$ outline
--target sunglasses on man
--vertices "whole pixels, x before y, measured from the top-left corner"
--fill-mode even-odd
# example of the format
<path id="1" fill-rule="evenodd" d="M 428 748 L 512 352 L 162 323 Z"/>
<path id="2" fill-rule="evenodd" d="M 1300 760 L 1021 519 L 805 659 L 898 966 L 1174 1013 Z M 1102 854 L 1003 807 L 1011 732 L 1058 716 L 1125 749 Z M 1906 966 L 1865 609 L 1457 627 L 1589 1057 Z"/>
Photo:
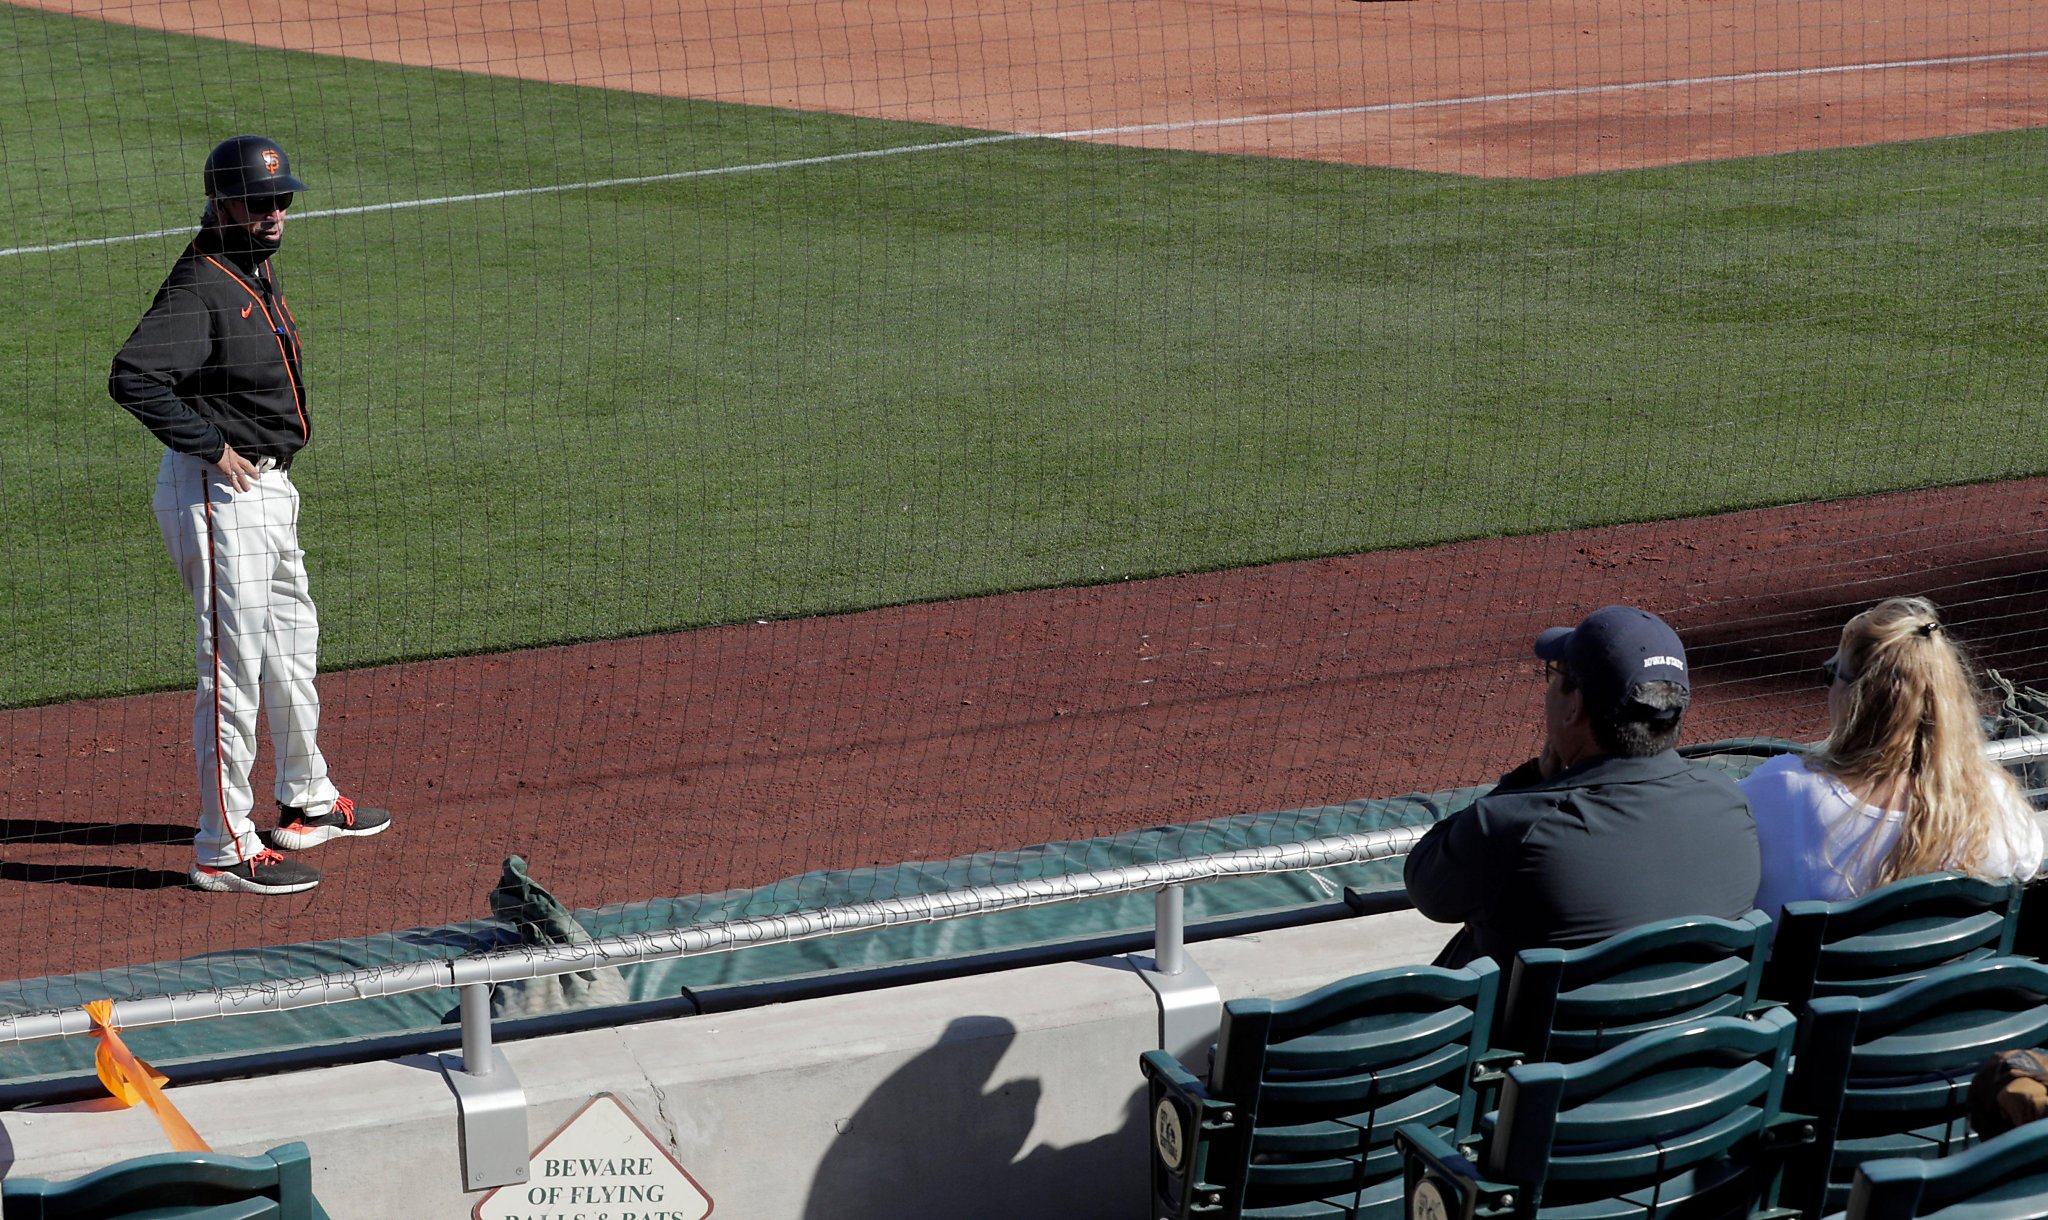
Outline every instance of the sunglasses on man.
<path id="1" fill-rule="evenodd" d="M 290 208 L 294 200 L 294 194 L 289 192 L 272 195 L 245 196 L 238 202 L 253 215 L 266 215 L 274 211 L 282 211 Z"/>

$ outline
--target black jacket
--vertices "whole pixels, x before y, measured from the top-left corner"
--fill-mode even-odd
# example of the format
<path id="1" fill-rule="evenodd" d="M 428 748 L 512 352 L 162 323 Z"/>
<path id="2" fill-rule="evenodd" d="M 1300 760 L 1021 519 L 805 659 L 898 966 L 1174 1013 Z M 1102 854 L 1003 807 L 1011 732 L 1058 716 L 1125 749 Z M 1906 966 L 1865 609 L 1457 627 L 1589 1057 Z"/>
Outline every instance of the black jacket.
<path id="1" fill-rule="evenodd" d="M 257 253 L 227 247 L 220 229 L 204 228 L 173 267 L 148 310 L 114 360 L 108 388 L 114 400 L 139 418 L 169 449 L 216 462 L 227 444 L 250 460 L 268 457 L 285 466 L 309 438 L 298 332 L 269 262 Z"/>
<path id="2" fill-rule="evenodd" d="M 1651 920 L 1690 915 L 1736 918 L 1751 908 L 1760 882 L 1760 859 L 1754 821 L 1745 796 L 1727 776 L 1667 751 L 1646 759 L 1592 759 L 1542 781 L 1532 763 L 1508 774 L 1492 792 L 1440 821 L 1416 844 L 1405 864 L 1405 882 L 1417 909 L 1430 919 L 1467 924 L 1438 958 L 1438 964 L 1457 966 L 1485 954 L 1505 967 L 1519 949 L 1541 946 L 1572 947 L 1589 944 Z"/>

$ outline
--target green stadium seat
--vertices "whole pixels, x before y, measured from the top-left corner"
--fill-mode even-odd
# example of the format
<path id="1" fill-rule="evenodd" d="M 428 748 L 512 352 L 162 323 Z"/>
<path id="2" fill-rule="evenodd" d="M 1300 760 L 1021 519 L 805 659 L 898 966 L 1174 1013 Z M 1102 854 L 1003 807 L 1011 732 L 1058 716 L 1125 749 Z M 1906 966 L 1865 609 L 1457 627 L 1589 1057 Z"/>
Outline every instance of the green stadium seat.
<path id="1" fill-rule="evenodd" d="M 1747 1015 L 1756 1006 L 1771 928 L 1770 919 L 1758 911 L 1735 921 L 1703 916 L 1659 920 L 1586 947 L 1571 949 L 1542 948 L 1523 950 L 1510 967 L 1506 993 L 1494 1040 L 1496 1056 L 1510 1051 L 1535 1061 L 1573 1062 L 1597 1054 L 1643 1033 L 1708 1017 Z"/>
<path id="2" fill-rule="evenodd" d="M 1956 873 L 1939 873 L 1901 880 L 1854 899 L 1833 902 L 1803 901 L 1786 904 L 1779 918 L 1761 995 L 1798 1009 L 1819 995 L 1878 995 L 1947 965 L 2011 953 L 2018 924 L 2023 888 L 2020 884 L 1990 882 Z"/>
<path id="3" fill-rule="evenodd" d="M 1848 1200 L 1846 1220 L 2043 1220 L 2048 1217 L 2048 1121 L 2018 1127 L 1962 1153 L 1937 1161 L 1908 1158 L 1871 1161 L 1859 1167 Z"/>
<path id="4" fill-rule="evenodd" d="M 1154 1215 L 1160 1220 L 1188 1217 L 1387 1220 L 1401 1212 L 1401 1161 L 1391 1142 L 1395 1127 L 1409 1123 L 1454 1141 L 1469 1137 L 1476 1119 L 1470 1074 L 1486 1048 L 1497 996 L 1498 968 L 1483 958 L 1460 970 L 1412 965 L 1345 979 L 1290 1001 L 1242 1000 L 1227 1003 L 1209 1080 L 1203 1083 L 1166 1052 L 1147 1052 L 1140 1061 L 1149 1083 L 1153 1138 L 1151 1175 Z"/>
<path id="5" fill-rule="evenodd" d="M 62 1183 L 31 1177 L 9 1179 L 0 1184 L 0 1218 L 7 1220 L 327 1220 L 327 1214 L 313 1197 L 310 1154 L 304 1142 L 280 1145 L 259 1156 L 240 1157 L 214 1153 L 163 1153 L 134 1158 Z"/>
<path id="6" fill-rule="evenodd" d="M 1838 1211 L 1846 1204 L 1856 1168 L 1863 1163 L 1891 1157 L 1936 1158 L 1959 1152 L 1974 1142 L 1967 1120 L 1968 1089 L 1974 1073 L 1998 1050 L 2048 1044 L 2048 968 L 2029 959 L 2005 957 L 1948 966 L 1879 997 L 1837 996 L 1815 998 L 1800 1019 L 1797 1062 L 1786 1104 L 1814 1117 L 1817 1133 L 1816 1153 L 1788 1170 L 1785 1199 L 1811 1216 Z"/>
<path id="7" fill-rule="evenodd" d="M 1578 1063 L 1523 1063 L 1507 1069 L 1500 1110 L 1482 1123 L 1482 1138 L 1468 1151 L 1421 1126 L 1403 1127 L 1395 1136 L 1404 1157 L 1409 1216 L 1414 1220 L 1463 1220 L 1510 1216 L 1528 1220 L 1653 1220 L 1658 1217 L 1782 1217 L 1790 1214 L 1777 1206 L 1778 1184 L 1789 1154 L 1812 1141 L 1812 1123 L 1781 1108 L 1795 1033 L 1795 1018 L 1780 1007 L 1749 1017 L 1715 1017 L 1654 1031 Z"/>

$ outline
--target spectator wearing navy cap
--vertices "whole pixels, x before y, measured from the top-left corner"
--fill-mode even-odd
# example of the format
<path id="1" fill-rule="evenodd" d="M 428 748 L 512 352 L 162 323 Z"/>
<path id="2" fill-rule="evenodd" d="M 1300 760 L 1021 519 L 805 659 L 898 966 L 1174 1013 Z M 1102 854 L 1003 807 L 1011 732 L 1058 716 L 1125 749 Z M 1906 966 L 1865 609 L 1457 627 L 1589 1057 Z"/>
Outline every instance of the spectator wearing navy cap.
<path id="1" fill-rule="evenodd" d="M 1752 907 L 1761 874 L 1755 822 L 1743 793 L 1724 774 L 1683 760 L 1674 750 L 1692 689 L 1684 649 L 1676 633 L 1656 616 L 1632 606 L 1607 606 L 1574 627 L 1548 629 L 1535 640 L 1535 655 L 1545 662 L 1545 743 L 1539 756 L 1508 773 L 1486 796 L 1444 818 L 1412 849 L 1405 866 L 1405 884 L 1417 909 L 1432 920 L 1465 924 L 1437 958 L 1438 964 L 1457 966 L 1483 955 L 1504 963 L 1524 947 L 1586 945 L 1651 920 L 1690 915 L 1738 917 Z"/>

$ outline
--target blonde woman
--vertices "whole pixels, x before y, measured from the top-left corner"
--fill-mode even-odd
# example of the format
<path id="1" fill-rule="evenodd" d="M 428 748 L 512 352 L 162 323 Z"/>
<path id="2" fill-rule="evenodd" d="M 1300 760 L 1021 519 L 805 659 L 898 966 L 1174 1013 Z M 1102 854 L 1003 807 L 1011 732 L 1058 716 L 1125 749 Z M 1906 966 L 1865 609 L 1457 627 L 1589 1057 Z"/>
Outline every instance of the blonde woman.
<path id="1" fill-rule="evenodd" d="M 2030 878 L 2041 866 L 2045 842 L 2032 810 L 2009 773 L 1985 757 L 1979 706 L 1969 664 L 1928 600 L 1894 597 L 1852 618 L 1842 632 L 1837 652 L 1822 667 L 1832 728 L 1826 741 L 1812 755 L 1776 757 L 1740 784 L 1753 807 L 1762 857 L 1762 880 L 1756 905 L 1775 919 L 1787 901 L 1850 898 L 1904 877 L 1954 869 L 1997 880 Z"/>

